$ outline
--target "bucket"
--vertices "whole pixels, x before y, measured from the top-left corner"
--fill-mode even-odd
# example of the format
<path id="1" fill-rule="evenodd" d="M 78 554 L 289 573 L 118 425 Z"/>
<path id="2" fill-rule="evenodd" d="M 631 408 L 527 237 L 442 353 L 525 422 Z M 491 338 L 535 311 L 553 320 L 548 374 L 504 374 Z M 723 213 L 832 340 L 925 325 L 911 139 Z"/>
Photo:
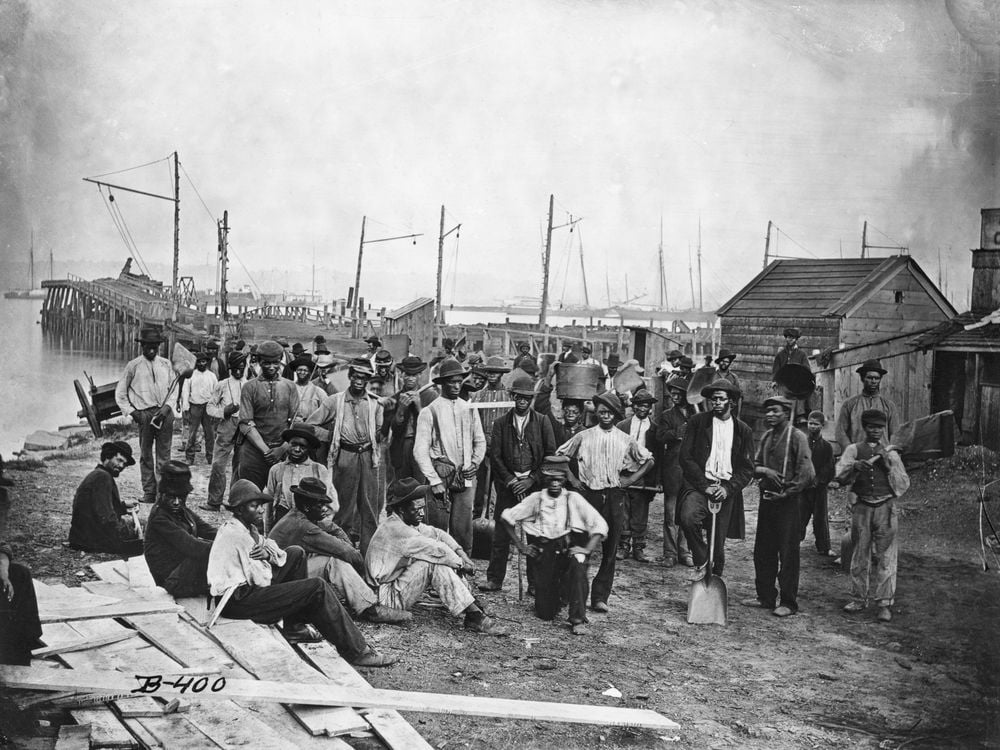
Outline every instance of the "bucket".
<path id="1" fill-rule="evenodd" d="M 557 397 L 561 399 L 570 399 L 587 400 L 592 398 L 598 391 L 598 385 L 603 376 L 603 372 L 600 366 L 589 364 L 567 363 L 560 363 L 557 369 Z"/>

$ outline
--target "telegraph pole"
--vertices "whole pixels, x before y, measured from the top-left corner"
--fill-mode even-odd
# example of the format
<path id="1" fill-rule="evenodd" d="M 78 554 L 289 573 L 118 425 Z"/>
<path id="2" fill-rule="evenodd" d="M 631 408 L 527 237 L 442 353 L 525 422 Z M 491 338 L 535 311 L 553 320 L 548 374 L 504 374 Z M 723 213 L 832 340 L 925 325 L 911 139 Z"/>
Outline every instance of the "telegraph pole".
<path id="1" fill-rule="evenodd" d="M 444 243 L 445 238 L 453 232 L 458 232 L 461 227 L 460 223 L 445 233 L 444 227 L 445 219 L 445 207 L 443 204 L 441 208 L 438 249 L 437 266 L 436 304 L 435 311 L 435 323 L 438 327 L 444 325 L 444 321 L 442 301 L 443 265 Z"/>
<path id="2" fill-rule="evenodd" d="M 223 321 L 227 321 L 229 317 L 228 310 L 228 295 L 227 282 L 228 260 L 228 233 L 229 229 L 228 220 L 228 210 L 226 210 L 220 223 L 219 234 L 219 253 L 220 275 L 219 302 L 221 309 L 221 316 Z"/>
<path id="3" fill-rule="evenodd" d="M 551 243 L 553 230 L 567 226 L 573 231 L 573 226 L 583 219 L 580 218 L 574 219 L 570 214 L 569 221 L 561 225 L 553 226 L 554 195 L 550 194 L 545 248 L 543 259 L 543 281 L 541 307 L 539 318 L 539 326 L 544 329 L 546 324 L 549 295 L 549 268 L 551 256 Z"/>
<path id="4" fill-rule="evenodd" d="M 179 189 L 180 183 L 178 154 L 175 150 L 173 154 L 174 164 L 174 230 L 173 253 L 172 284 L 173 296 L 172 317 L 173 323 L 178 320 L 179 297 L 180 291 L 178 286 L 179 280 L 179 243 L 180 221 L 180 204 Z"/>
<path id="5" fill-rule="evenodd" d="M 769 251 L 771 232 L 772 222 L 773 221 L 769 220 L 767 226 L 767 232 L 765 242 L 765 250 L 764 257 L 763 268 L 766 268 L 769 262 Z"/>
<path id="6" fill-rule="evenodd" d="M 366 215 L 362 219 L 361 235 L 359 243 L 358 259 L 354 292 L 354 300 L 353 311 L 354 319 L 352 327 L 352 338 L 359 338 L 362 332 L 361 317 L 363 312 L 361 304 L 360 287 L 363 252 L 365 244 L 369 244 L 400 239 L 413 239 L 413 244 L 417 244 L 415 238 L 423 234 L 419 233 L 376 239 L 365 239 Z"/>

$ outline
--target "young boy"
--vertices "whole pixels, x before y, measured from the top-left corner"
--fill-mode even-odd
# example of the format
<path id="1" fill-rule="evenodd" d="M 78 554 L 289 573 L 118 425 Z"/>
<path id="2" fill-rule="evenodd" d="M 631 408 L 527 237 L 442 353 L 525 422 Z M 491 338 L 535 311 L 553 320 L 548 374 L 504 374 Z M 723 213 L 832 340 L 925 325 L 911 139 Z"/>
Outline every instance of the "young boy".
<path id="1" fill-rule="evenodd" d="M 811 516 L 816 549 L 820 556 L 831 556 L 827 493 L 829 484 L 833 477 L 834 466 L 832 446 L 820 435 L 826 419 L 822 411 L 813 411 L 809 413 L 805 431 L 811 453 L 815 476 L 813 484 L 802 492 L 800 499 L 800 541 L 804 540 Z M 831 555 L 836 558 L 836 552 Z"/>

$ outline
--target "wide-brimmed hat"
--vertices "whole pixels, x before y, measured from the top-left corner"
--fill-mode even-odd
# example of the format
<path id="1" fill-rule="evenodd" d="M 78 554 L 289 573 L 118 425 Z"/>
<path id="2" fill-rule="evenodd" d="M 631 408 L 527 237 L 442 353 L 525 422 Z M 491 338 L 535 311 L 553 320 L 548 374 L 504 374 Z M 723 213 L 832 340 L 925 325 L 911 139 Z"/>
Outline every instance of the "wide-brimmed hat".
<path id="1" fill-rule="evenodd" d="M 639 403 L 655 403 L 659 400 L 645 388 L 640 386 L 633 394 L 630 401 L 634 404 Z"/>
<path id="2" fill-rule="evenodd" d="M 134 459 L 132 447 L 126 441 L 110 441 L 102 444 L 102 453 L 106 452 L 114 451 L 113 455 L 122 455 L 126 460 L 126 465 L 131 466 L 136 464 L 136 460 Z"/>
<path id="3" fill-rule="evenodd" d="M 376 336 L 371 336 L 363 340 L 365 343 L 380 347 L 382 344 L 381 340 Z"/>
<path id="4" fill-rule="evenodd" d="M 593 396 L 592 400 L 596 408 L 600 403 L 611 409 L 617 415 L 619 419 L 624 417 L 624 412 L 621 401 L 617 395 L 612 390 L 607 392 Z"/>
<path id="5" fill-rule="evenodd" d="M 306 367 L 311 372 L 313 371 L 316 365 L 311 356 L 307 354 L 302 355 L 297 357 L 290 362 L 289 369 L 292 373 L 300 367 Z"/>
<path id="6" fill-rule="evenodd" d="M 611 353 L 608 357 L 604 362 L 605 365 L 609 367 L 620 367 L 622 363 L 617 353 Z"/>
<path id="7" fill-rule="evenodd" d="M 199 350 L 194 354 L 195 362 L 208 362 L 212 359 L 212 355 L 207 351 L 203 350 Z"/>
<path id="8" fill-rule="evenodd" d="M 694 368 L 694 361 L 690 357 L 686 356 L 682 356 L 680 359 L 679 366 L 685 368 Z"/>
<path id="9" fill-rule="evenodd" d="M 384 349 L 379 349 L 374 356 L 375 364 L 377 366 L 392 365 L 394 361 L 393 355 L 388 351 Z"/>
<path id="10" fill-rule="evenodd" d="M 690 383 L 689 379 L 679 375 L 673 375 L 667 379 L 664 386 L 667 390 L 671 389 L 680 391 L 686 394 Z"/>
<path id="11" fill-rule="evenodd" d="M 679 350 L 675 349 L 670 351 L 666 356 L 666 360 L 680 359 L 684 357 L 683 353 Z"/>
<path id="12" fill-rule="evenodd" d="M 568 475 L 570 470 L 570 461 L 567 456 L 557 455 L 544 457 L 541 469 L 541 474 L 551 476 L 560 476 L 564 477 Z"/>
<path id="13" fill-rule="evenodd" d="M 335 366 L 336 361 L 333 355 L 328 352 L 317 355 L 316 366 L 320 368 L 325 368 Z"/>
<path id="14" fill-rule="evenodd" d="M 724 391 L 733 399 L 742 397 L 742 392 L 738 385 L 726 379 L 720 378 L 703 387 L 699 393 L 706 399 L 710 397 L 713 392 L 718 391 Z"/>
<path id="15" fill-rule="evenodd" d="M 727 349 L 721 349 L 716 357 L 716 362 L 723 359 L 735 360 L 737 356 L 735 353 Z"/>
<path id="16" fill-rule="evenodd" d="M 238 479 L 232 486 L 227 500 L 225 504 L 228 509 L 232 510 L 237 508 L 242 505 L 252 501 L 267 502 L 273 502 L 273 496 L 261 491 L 250 479 Z"/>
<path id="17" fill-rule="evenodd" d="M 302 344 L 297 342 L 292 345 L 291 350 L 292 354 L 297 357 L 302 354 L 305 350 Z"/>
<path id="18" fill-rule="evenodd" d="M 364 358 L 353 358 L 348 365 L 348 374 L 350 375 L 355 372 L 368 376 L 369 378 L 375 374 L 374 369 L 370 361 Z"/>
<path id="19" fill-rule="evenodd" d="M 300 437 L 306 439 L 310 449 L 315 449 L 320 445 L 320 441 L 317 437 L 313 426 L 307 423 L 301 422 L 295 422 L 281 433 L 281 438 L 283 442 L 287 442 L 296 437 Z"/>
<path id="20" fill-rule="evenodd" d="M 139 343 L 162 343 L 166 341 L 162 333 L 162 329 L 155 327 L 144 327 L 140 329 L 139 336 L 134 340 Z"/>
<path id="21" fill-rule="evenodd" d="M 504 358 L 497 356 L 488 357 L 483 368 L 486 372 L 503 373 L 507 373 L 511 371 Z"/>
<path id="22" fill-rule="evenodd" d="M 593 345 L 588 342 L 582 342 L 579 349 L 583 352 L 593 352 Z"/>
<path id="23" fill-rule="evenodd" d="M 874 371 L 884 376 L 887 372 L 881 365 L 880 361 L 877 359 L 871 359 L 866 361 L 856 369 L 856 373 L 857 373 L 863 376 L 866 372 Z"/>
<path id="24" fill-rule="evenodd" d="M 418 356 L 412 355 L 408 355 L 401 360 L 397 365 L 397 369 L 401 370 L 405 374 L 414 375 L 422 372 L 427 368 L 427 364 L 421 360 Z"/>
<path id="25" fill-rule="evenodd" d="M 282 345 L 275 341 L 269 340 L 261 343 L 257 346 L 256 355 L 259 359 L 267 359 L 278 360 L 284 357 L 284 353 Z"/>
<path id="26" fill-rule="evenodd" d="M 783 336 L 791 337 L 796 338 L 800 338 L 801 334 L 798 328 L 790 327 L 783 330 Z"/>
<path id="27" fill-rule="evenodd" d="M 327 492 L 327 485 L 321 480 L 317 478 L 309 476 L 305 476 L 300 479 L 298 484 L 292 486 L 291 491 L 295 497 L 325 504 L 331 502 Z"/>
<path id="28" fill-rule="evenodd" d="M 316 344 L 325 344 L 326 342 L 325 336 L 321 334 L 317 334 L 312 341 Z"/>
<path id="29" fill-rule="evenodd" d="M 220 348 L 220 344 L 218 340 L 214 339 L 209 339 L 205 344 L 205 350 L 217 350 Z"/>
<path id="30" fill-rule="evenodd" d="M 535 395 L 534 386 L 534 382 L 530 376 L 520 376 L 515 378 L 508 390 L 513 395 L 521 395 L 530 397 Z"/>
<path id="31" fill-rule="evenodd" d="M 192 473 L 188 464 L 178 460 L 171 460 L 164 463 L 161 468 L 161 474 L 159 482 L 159 491 L 164 494 L 175 496 L 186 496 L 192 491 L 193 487 L 191 480 Z"/>
<path id="32" fill-rule="evenodd" d="M 386 508 L 391 508 L 408 502 L 412 500 L 425 497 L 429 486 L 420 483 L 415 479 L 411 477 L 406 477 L 392 482 L 389 486 L 387 490 Z"/>
<path id="33" fill-rule="evenodd" d="M 441 383 L 450 378 L 456 376 L 465 376 L 469 374 L 468 370 L 457 360 L 450 358 L 442 361 L 439 367 L 438 374 L 433 380 L 434 383 Z"/>
<path id="34" fill-rule="evenodd" d="M 862 412 L 861 419 L 862 425 L 886 426 L 887 422 L 887 417 L 884 411 L 877 409 L 870 409 Z"/>
<path id="35" fill-rule="evenodd" d="M 289 343 L 287 338 L 281 337 L 276 337 L 274 340 L 283 348 L 289 348 Z"/>
<path id="36" fill-rule="evenodd" d="M 769 406 L 774 405 L 780 406 L 790 413 L 792 412 L 794 404 L 791 400 L 781 396 L 773 396 L 768 398 L 763 402 L 763 406 L 766 410 Z"/>

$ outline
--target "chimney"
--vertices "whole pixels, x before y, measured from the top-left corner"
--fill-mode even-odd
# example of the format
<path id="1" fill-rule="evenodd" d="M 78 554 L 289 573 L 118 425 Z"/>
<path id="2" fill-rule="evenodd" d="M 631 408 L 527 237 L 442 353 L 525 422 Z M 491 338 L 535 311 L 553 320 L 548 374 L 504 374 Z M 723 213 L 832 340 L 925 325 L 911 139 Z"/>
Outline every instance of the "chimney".
<path id="1" fill-rule="evenodd" d="M 973 314 L 984 316 L 1000 308 L 1000 208 L 981 209 L 982 223 L 980 248 L 972 250 L 973 257 L 972 261 L 973 273 L 971 307 Z"/>

